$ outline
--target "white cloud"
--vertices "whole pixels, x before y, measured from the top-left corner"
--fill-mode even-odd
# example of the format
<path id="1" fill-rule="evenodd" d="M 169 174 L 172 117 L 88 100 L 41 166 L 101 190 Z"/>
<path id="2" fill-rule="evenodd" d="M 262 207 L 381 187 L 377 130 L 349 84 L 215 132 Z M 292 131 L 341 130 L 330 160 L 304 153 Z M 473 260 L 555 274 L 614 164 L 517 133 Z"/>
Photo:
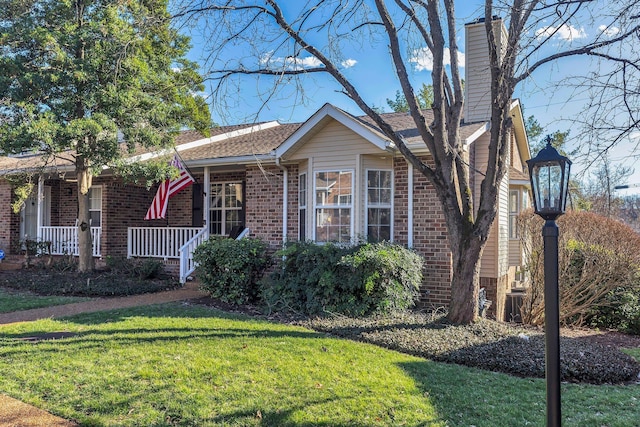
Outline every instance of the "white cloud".
<path id="1" fill-rule="evenodd" d="M 350 68 L 354 66 L 357 62 L 356 60 L 352 59 L 343 60 L 341 64 L 343 68 Z"/>
<path id="2" fill-rule="evenodd" d="M 416 63 L 416 71 L 431 71 L 433 68 L 433 58 L 431 53 L 428 48 L 424 47 L 413 51 L 412 55 L 409 60 L 412 63 Z M 465 63 L 465 56 L 463 52 L 458 51 L 457 58 L 458 56 L 458 66 L 464 69 Z M 450 53 L 448 48 L 445 48 L 444 57 L 444 65 L 451 65 L 450 57 Z"/>
<path id="3" fill-rule="evenodd" d="M 260 67 L 272 69 L 276 69 L 284 67 L 288 70 L 303 70 L 307 68 L 317 68 L 323 66 L 322 62 L 314 56 L 300 57 L 295 57 L 291 56 L 285 57 L 278 57 L 273 55 L 273 50 L 262 55 L 259 59 L 259 63 Z M 356 65 L 357 61 L 354 59 L 346 59 L 340 63 L 343 68 L 350 68 Z"/>
<path id="4" fill-rule="evenodd" d="M 640 131 L 633 131 L 629 133 L 629 139 L 634 140 L 640 140 Z"/>
<path id="5" fill-rule="evenodd" d="M 621 30 L 620 29 L 620 28 L 614 26 L 610 26 L 600 25 L 598 28 L 599 31 L 605 35 L 609 37 L 613 37 L 619 34 Z"/>
<path id="6" fill-rule="evenodd" d="M 561 39 L 570 42 L 576 39 L 584 38 L 587 36 L 584 28 L 577 28 L 570 25 L 563 24 L 559 27 L 548 26 L 538 29 L 535 33 L 536 37 L 540 38 L 545 37 L 549 37 L 553 36 Z"/>

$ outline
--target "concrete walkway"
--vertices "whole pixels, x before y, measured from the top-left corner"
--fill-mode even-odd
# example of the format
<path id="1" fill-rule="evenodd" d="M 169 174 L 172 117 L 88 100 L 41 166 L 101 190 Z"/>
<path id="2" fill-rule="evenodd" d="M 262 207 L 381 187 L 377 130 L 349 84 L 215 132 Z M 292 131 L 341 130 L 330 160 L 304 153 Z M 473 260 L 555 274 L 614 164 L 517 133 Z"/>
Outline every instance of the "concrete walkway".
<path id="1" fill-rule="evenodd" d="M 58 318 L 77 314 L 95 312 L 116 309 L 178 301 L 203 297 L 205 294 L 198 290 L 198 283 L 190 282 L 183 287 L 175 290 L 139 295 L 123 297 L 105 298 L 98 298 L 88 301 L 28 310 L 0 314 L 0 325 L 50 318 Z"/>
<path id="2" fill-rule="evenodd" d="M 0 314 L 0 335 L 2 335 L 2 325 L 51 318 L 58 318 L 78 314 L 163 303 L 199 298 L 206 295 L 198 290 L 198 284 L 191 282 L 181 289 L 127 297 L 107 298 L 100 298 L 78 303 Z M 0 427 L 76 427 L 76 423 L 57 417 L 42 410 L 0 393 Z"/>

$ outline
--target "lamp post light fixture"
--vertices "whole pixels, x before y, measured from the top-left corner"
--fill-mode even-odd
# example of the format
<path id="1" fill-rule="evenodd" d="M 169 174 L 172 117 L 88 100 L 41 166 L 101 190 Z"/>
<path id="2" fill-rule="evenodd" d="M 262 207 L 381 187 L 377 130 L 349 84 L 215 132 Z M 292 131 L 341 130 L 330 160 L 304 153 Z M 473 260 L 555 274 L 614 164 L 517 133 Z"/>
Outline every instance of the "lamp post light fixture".
<path id="1" fill-rule="evenodd" d="M 565 212 L 568 195 L 568 187 L 571 162 L 568 158 L 559 154 L 551 144 L 551 139 L 548 135 L 546 139 L 547 145 L 535 157 L 527 161 L 532 189 L 535 213 L 542 217 L 545 221 L 542 231 L 544 242 L 544 282 L 546 359 L 547 427 L 561 427 L 560 361 L 559 304 L 558 265 L 558 241 L 559 231 L 555 219 Z"/>

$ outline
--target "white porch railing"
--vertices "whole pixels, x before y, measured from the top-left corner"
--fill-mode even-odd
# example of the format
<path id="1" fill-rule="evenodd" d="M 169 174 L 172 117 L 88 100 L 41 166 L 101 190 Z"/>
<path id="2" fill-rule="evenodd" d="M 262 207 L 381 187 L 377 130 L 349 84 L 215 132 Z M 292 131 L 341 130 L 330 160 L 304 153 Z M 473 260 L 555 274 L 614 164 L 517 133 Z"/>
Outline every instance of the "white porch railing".
<path id="1" fill-rule="evenodd" d="M 40 241 L 51 242 L 51 255 L 71 255 L 78 256 L 79 252 L 77 226 L 41 226 L 39 230 Z M 101 257 L 101 227 L 91 227 L 92 243 L 92 251 L 94 257 Z"/>
<path id="2" fill-rule="evenodd" d="M 129 227 L 127 244 L 128 248 L 127 257 L 146 257 L 168 259 L 180 259 L 180 248 L 197 234 L 201 232 L 204 228 L 182 227 Z"/>
<path id="3" fill-rule="evenodd" d="M 193 259 L 193 253 L 197 247 L 209 238 L 208 228 L 205 227 L 184 244 L 179 250 L 180 258 L 180 283 L 182 284 L 186 283 L 188 277 L 195 271 L 197 264 Z"/>
<path id="4" fill-rule="evenodd" d="M 209 238 L 208 228 L 156 227 L 128 227 L 128 257 L 146 257 L 168 259 L 179 259 L 180 269 L 180 283 L 184 284 L 189 276 L 194 272 L 197 266 L 193 259 L 193 252 L 197 247 Z M 238 240 L 248 236 L 249 229 L 245 228 L 236 239 Z"/>

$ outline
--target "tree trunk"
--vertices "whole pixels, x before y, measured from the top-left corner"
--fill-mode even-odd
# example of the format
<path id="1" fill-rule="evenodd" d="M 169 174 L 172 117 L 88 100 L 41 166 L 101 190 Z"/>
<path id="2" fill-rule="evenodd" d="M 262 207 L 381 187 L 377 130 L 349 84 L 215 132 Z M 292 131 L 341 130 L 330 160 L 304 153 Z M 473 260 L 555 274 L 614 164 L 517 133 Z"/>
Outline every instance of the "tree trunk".
<path id="1" fill-rule="evenodd" d="M 79 255 L 78 272 L 88 272 L 94 270 L 94 262 L 92 252 L 92 240 L 89 207 L 89 190 L 91 186 L 91 172 L 85 167 L 78 167 L 76 174 L 78 181 L 78 222 L 77 226 Z"/>
<path id="2" fill-rule="evenodd" d="M 480 271 L 480 261 L 484 245 L 481 243 L 481 239 L 474 238 L 461 233 L 453 233 L 449 239 L 456 239 L 457 243 L 452 244 L 453 272 L 451 283 L 451 297 L 449 309 L 448 319 L 455 324 L 468 324 L 477 320 L 478 316 L 478 306 Z"/>

